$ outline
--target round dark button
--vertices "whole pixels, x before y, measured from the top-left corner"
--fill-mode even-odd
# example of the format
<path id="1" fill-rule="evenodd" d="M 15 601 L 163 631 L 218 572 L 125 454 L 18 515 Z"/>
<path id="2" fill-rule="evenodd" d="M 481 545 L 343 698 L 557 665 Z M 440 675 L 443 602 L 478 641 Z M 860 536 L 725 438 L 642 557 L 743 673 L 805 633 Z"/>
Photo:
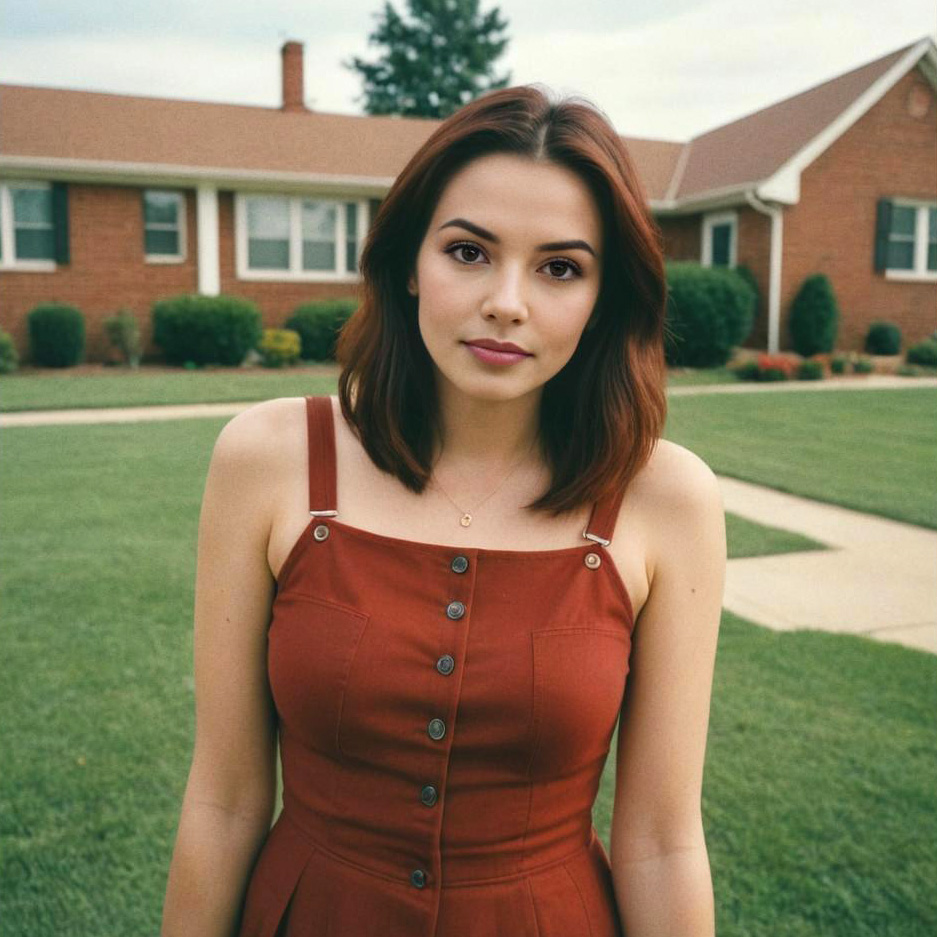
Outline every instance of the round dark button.
<path id="1" fill-rule="evenodd" d="M 318 541 L 323 541 L 329 537 L 329 527 L 323 524 L 319 524 L 314 528 L 313 533 L 314 539 Z"/>
<path id="2" fill-rule="evenodd" d="M 468 568 L 469 563 L 467 557 L 458 554 L 451 562 L 451 568 L 453 572 L 460 573 L 464 573 Z"/>
<path id="3" fill-rule="evenodd" d="M 445 724 L 443 720 L 438 718 L 434 718 L 428 723 L 427 730 L 430 737 L 435 740 L 441 739 L 445 733 Z"/>
<path id="4" fill-rule="evenodd" d="M 438 659 L 436 666 L 439 673 L 446 675 L 452 673 L 455 665 L 454 658 L 450 655 L 446 654 Z"/>
<path id="5" fill-rule="evenodd" d="M 421 799 L 422 803 L 428 806 L 432 806 L 436 803 L 438 796 L 436 788 L 432 785 L 425 785 L 421 791 Z"/>
<path id="6" fill-rule="evenodd" d="M 458 601 L 452 601 L 447 607 L 446 614 L 451 619 L 460 619 L 465 613 L 465 607 L 463 603 Z"/>
<path id="7" fill-rule="evenodd" d="M 418 888 L 424 888 L 426 881 L 426 873 L 421 869 L 417 869 L 412 871 L 410 876 L 411 884 Z"/>

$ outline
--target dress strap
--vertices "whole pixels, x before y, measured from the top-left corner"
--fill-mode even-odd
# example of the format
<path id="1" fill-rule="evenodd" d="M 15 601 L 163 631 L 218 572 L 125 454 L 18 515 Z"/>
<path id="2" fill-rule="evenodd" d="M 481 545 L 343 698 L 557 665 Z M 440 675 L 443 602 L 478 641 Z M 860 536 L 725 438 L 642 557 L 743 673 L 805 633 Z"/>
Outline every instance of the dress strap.
<path id="1" fill-rule="evenodd" d="M 583 537 L 594 541 L 606 547 L 610 544 L 624 494 L 624 489 L 617 491 L 613 490 L 594 502 L 589 521 L 583 533 Z"/>
<path id="2" fill-rule="evenodd" d="M 337 516 L 336 454 L 333 411 L 331 397 L 306 395 L 309 490 L 309 514 L 315 516 Z"/>

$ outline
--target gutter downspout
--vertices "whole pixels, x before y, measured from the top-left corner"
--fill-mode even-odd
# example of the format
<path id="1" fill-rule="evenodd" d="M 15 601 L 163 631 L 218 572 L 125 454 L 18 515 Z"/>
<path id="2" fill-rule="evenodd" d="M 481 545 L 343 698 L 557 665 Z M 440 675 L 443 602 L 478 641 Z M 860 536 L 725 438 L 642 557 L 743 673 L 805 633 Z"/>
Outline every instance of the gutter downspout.
<path id="1" fill-rule="evenodd" d="M 783 210 L 780 205 L 768 206 L 756 197 L 753 190 L 745 190 L 745 196 L 748 204 L 757 211 L 770 217 L 771 221 L 769 277 L 768 314 L 768 352 L 773 354 L 779 352 L 780 314 L 780 294 L 782 270 Z"/>

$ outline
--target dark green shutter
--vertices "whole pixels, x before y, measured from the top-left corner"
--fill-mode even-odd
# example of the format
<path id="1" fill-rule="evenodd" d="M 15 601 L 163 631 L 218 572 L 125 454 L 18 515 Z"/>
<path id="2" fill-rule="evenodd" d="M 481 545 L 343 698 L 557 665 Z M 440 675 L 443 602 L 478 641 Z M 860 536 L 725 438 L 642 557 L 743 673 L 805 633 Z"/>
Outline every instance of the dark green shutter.
<path id="1" fill-rule="evenodd" d="M 57 264 L 70 264 L 69 241 L 69 229 L 67 184 L 60 182 L 53 182 L 51 188 L 54 249 L 54 259 Z"/>
<path id="2" fill-rule="evenodd" d="M 881 273 L 887 268 L 889 245 L 889 236 L 891 228 L 892 202 L 888 199 L 879 199 L 877 206 L 874 258 L 874 270 Z"/>

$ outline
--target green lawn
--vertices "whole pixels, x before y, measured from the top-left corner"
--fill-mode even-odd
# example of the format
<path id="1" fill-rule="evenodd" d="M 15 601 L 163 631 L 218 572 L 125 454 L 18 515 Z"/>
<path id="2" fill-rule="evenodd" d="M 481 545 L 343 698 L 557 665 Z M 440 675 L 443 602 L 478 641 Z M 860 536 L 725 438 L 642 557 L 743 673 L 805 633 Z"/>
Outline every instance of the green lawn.
<path id="1" fill-rule="evenodd" d="M 198 506 L 212 445 L 224 418 L 130 424 L 21 428 L 0 430 L 0 538 L 3 544 L 3 653 L 0 657 L 0 918 L 4 937 L 156 934 L 192 741 L 191 624 Z M 937 931 L 937 787 L 937 737 L 937 660 L 928 654 L 859 638 L 803 632 L 773 633 L 724 613 L 716 671 L 704 803 L 721 937 L 819 935 L 928 937 Z M 933 488 L 925 483 L 932 464 L 937 391 L 920 389 L 854 393 L 733 395 L 672 399 L 668 435 L 698 451 L 714 468 L 756 466 L 766 480 L 844 499 L 930 519 Z M 731 517 L 727 525 L 731 557 L 820 546 Z M 610 762 L 596 806 L 596 824 L 607 845 L 613 775 Z M 811 438 L 797 453 L 806 468 L 793 471 L 789 440 Z M 797 433 L 790 406 L 812 398 Z M 727 402 L 748 430 L 735 429 Z"/>

